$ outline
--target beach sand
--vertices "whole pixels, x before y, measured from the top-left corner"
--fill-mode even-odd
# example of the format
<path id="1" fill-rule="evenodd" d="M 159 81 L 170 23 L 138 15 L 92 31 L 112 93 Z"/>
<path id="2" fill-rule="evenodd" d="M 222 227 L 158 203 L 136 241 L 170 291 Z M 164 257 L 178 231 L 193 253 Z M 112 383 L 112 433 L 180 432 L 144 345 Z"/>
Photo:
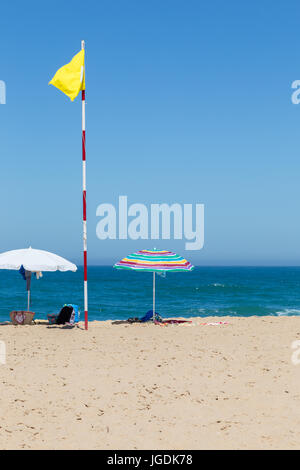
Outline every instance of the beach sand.
<path id="1" fill-rule="evenodd" d="M 6 364 L 0 364 L 1 410 L 0 433 L 0 449 L 300 449 L 300 366 L 292 363 L 292 342 L 300 339 L 300 319 L 295 317 L 228 318 L 196 318 L 191 325 L 166 326 L 150 325 L 113 325 L 109 322 L 92 322 L 88 332 L 80 328 L 68 329 L 43 325 L 25 326 L 0 326 L 0 340 L 5 341 L 7 352 Z M 226 325 L 200 325 L 212 321 L 226 321 Z"/>

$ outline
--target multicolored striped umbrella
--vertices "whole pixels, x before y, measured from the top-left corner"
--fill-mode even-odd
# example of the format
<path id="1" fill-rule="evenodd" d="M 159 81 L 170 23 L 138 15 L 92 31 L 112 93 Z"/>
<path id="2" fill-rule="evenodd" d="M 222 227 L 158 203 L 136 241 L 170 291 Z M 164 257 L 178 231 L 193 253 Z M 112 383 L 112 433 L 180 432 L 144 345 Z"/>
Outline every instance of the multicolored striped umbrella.
<path id="1" fill-rule="evenodd" d="M 153 321 L 155 318 L 155 273 L 157 272 L 172 271 L 170 272 L 190 271 L 195 268 L 192 264 L 182 257 L 170 251 L 162 250 L 164 251 L 154 250 L 141 250 L 126 257 L 114 265 L 114 268 L 121 269 L 131 269 L 139 271 L 149 271 L 153 272 Z"/>

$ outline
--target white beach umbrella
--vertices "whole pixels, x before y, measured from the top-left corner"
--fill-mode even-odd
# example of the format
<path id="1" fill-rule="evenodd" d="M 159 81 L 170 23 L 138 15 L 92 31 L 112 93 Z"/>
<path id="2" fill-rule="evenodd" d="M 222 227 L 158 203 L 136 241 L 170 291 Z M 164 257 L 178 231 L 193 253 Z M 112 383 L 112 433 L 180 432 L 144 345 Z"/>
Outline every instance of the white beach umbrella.
<path id="1" fill-rule="evenodd" d="M 30 247 L 26 249 L 13 250 L 0 254 L 0 269 L 19 270 L 23 266 L 26 271 L 33 272 L 37 272 L 48 271 L 53 272 L 58 270 L 63 272 L 68 271 L 77 271 L 77 267 L 76 265 L 57 255 L 43 250 L 38 250 Z M 29 283 L 28 296 L 28 311 L 30 306 L 30 285 Z"/>

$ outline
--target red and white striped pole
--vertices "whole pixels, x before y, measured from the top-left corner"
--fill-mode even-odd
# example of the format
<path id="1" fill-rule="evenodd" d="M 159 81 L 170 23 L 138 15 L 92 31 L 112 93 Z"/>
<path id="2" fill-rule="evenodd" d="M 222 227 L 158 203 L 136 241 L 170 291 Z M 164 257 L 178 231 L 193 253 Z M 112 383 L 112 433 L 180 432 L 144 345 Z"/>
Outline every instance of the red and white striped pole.
<path id="1" fill-rule="evenodd" d="M 87 273 L 87 216 L 86 193 L 86 146 L 85 123 L 85 90 L 82 90 L 82 160 L 83 182 L 83 244 L 84 266 L 84 303 L 85 325 L 85 329 L 88 330 L 88 296 Z M 84 49 L 85 47 L 85 43 L 83 40 L 81 43 L 81 48 Z M 84 72 L 85 75 L 85 69 Z"/>

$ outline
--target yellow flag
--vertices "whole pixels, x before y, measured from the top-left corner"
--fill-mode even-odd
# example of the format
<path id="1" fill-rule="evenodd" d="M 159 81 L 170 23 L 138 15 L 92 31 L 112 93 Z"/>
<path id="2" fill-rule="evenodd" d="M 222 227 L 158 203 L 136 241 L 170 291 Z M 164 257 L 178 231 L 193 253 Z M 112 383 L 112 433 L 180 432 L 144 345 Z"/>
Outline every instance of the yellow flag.
<path id="1" fill-rule="evenodd" d="M 56 87 L 64 93 L 73 101 L 77 96 L 81 90 L 85 90 L 85 82 L 84 59 L 84 48 L 77 54 L 76 54 L 70 62 L 59 69 L 56 73 L 53 78 L 49 83 Z"/>

